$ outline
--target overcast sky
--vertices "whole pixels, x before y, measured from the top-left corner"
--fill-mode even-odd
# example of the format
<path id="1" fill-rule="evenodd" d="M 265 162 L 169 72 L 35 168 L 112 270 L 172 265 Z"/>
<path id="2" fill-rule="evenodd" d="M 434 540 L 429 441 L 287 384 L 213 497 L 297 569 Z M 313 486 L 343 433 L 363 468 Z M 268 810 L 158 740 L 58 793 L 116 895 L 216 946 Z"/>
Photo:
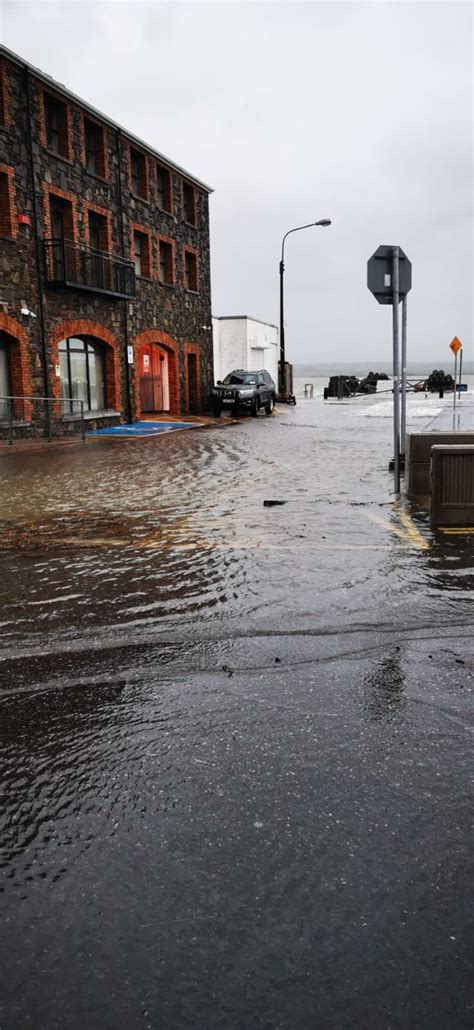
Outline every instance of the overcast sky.
<path id="1" fill-rule="evenodd" d="M 144 2 L 2 2 L 2 42 L 215 188 L 211 201 L 211 244 L 214 315 L 247 314 L 273 322 L 278 322 L 278 266 L 282 235 L 291 227 L 324 217 L 334 220 L 330 229 L 310 229 L 290 237 L 286 246 L 286 340 L 290 361 L 391 360 L 391 308 L 379 306 L 366 288 L 366 261 L 380 243 L 401 245 L 413 263 L 413 288 L 408 301 L 409 354 L 412 360 L 426 359 L 431 368 L 449 360 L 448 343 L 456 333 L 465 344 L 465 357 L 472 356 L 473 14 L 471 3 L 417 2 L 216 3 Z"/>

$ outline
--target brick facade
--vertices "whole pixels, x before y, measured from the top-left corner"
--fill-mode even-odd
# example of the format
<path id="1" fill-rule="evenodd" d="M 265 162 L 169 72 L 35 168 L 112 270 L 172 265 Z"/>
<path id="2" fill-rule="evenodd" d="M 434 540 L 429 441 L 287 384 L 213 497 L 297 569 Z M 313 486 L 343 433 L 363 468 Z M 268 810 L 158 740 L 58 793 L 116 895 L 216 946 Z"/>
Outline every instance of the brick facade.
<path id="1" fill-rule="evenodd" d="M 3 127 L 8 128 L 11 122 L 10 111 L 9 78 L 6 61 L 0 60 L 0 126 Z"/>
<path id="2" fill-rule="evenodd" d="M 103 345 L 105 376 L 105 406 L 127 417 L 130 405 L 134 419 L 141 417 L 139 349 L 148 343 L 166 349 L 171 413 L 189 413 L 190 374 L 194 384 L 192 404 L 207 408 L 213 376 L 211 320 L 209 224 L 209 189 L 137 142 L 104 117 L 90 111 L 81 101 L 26 67 L 25 63 L 0 48 L 0 85 L 9 125 L 0 126 L 0 174 L 7 174 L 11 212 L 5 237 L 0 226 L 0 308 L 10 327 L 0 326 L 18 352 L 23 394 L 59 396 L 60 382 L 57 374 L 59 342 L 68 336 L 86 335 Z M 69 203 L 62 209 L 66 234 L 76 248 L 79 263 L 90 244 L 90 213 L 101 216 L 100 248 L 116 259 L 131 260 L 134 228 L 144 234 L 149 241 L 150 275 L 136 279 L 136 296 L 128 301 L 112 294 L 112 290 L 79 289 L 51 282 L 51 251 L 44 251 L 44 241 L 51 237 L 51 197 Z M 56 153 L 46 146 L 45 93 L 65 107 L 57 123 L 65 129 L 67 154 Z M 105 176 L 86 169 L 84 118 L 100 127 L 103 134 Z M 131 193 L 131 148 L 144 157 L 146 199 Z M 196 211 L 195 225 L 183 221 L 183 181 L 193 186 Z M 159 206 L 157 168 L 169 171 L 170 212 Z M 197 291 L 185 290 L 185 252 L 196 255 Z M 172 281 L 167 263 L 166 284 L 160 283 L 160 241 L 170 245 L 172 254 Z M 33 185 L 36 198 L 37 229 L 42 260 L 37 268 Z M 28 90 L 30 102 L 33 174 L 29 154 Z M 36 318 L 21 316 L 21 307 L 35 313 Z M 127 361 L 127 344 L 133 348 L 133 363 Z M 45 324 L 41 324 L 41 297 Z M 15 384 L 20 384 L 20 375 L 15 373 Z"/>
<path id="3" fill-rule="evenodd" d="M 19 323 L 8 315 L 0 312 L 0 333 L 5 335 L 9 340 L 10 364 L 12 383 L 12 396 L 31 396 L 32 392 L 29 355 L 29 342 L 27 333 Z"/>
<path id="4" fill-rule="evenodd" d="M 0 163 L 0 236 L 7 236 L 11 238 L 16 238 L 18 231 L 18 225 L 14 179 L 14 169 L 8 165 Z"/>

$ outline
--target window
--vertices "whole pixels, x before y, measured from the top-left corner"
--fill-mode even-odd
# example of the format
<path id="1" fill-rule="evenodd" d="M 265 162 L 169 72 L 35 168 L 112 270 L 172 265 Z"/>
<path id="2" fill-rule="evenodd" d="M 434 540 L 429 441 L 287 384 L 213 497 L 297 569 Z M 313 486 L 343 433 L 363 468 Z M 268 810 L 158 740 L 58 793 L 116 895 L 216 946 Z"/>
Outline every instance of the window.
<path id="1" fill-rule="evenodd" d="M 135 230 L 133 236 L 133 256 L 135 267 L 135 274 L 138 276 L 151 278 L 150 242 L 148 235 L 139 231 Z"/>
<path id="2" fill-rule="evenodd" d="M 172 243 L 160 239 L 159 244 L 159 280 L 162 285 L 174 285 L 174 262 L 173 247 Z"/>
<path id="3" fill-rule="evenodd" d="M 49 199 L 51 233 L 52 241 L 52 258 L 53 266 L 52 271 L 54 280 L 63 281 L 68 278 L 74 281 L 76 270 L 76 253 L 74 244 L 73 215 L 71 202 L 50 194 Z"/>
<path id="4" fill-rule="evenodd" d="M 235 372 L 227 374 L 223 381 L 223 385 L 256 385 L 257 381 L 257 373 L 242 372 L 242 373 Z"/>
<path id="5" fill-rule="evenodd" d="M 147 172 L 145 155 L 131 147 L 130 149 L 131 190 L 134 195 L 143 199 L 148 200 Z"/>
<path id="6" fill-rule="evenodd" d="M 9 351 L 8 345 L 2 341 L 0 336 L 0 418 L 5 418 L 8 413 L 8 402 L 2 402 L 2 398 L 11 396 L 12 392 L 10 372 Z"/>
<path id="7" fill-rule="evenodd" d="M 74 405 L 72 401 L 84 401 L 84 411 L 97 411 L 104 410 L 105 405 L 104 384 L 104 351 L 102 346 L 92 341 L 79 338 L 69 338 L 59 343 L 59 354 L 61 393 L 62 400 L 72 402 L 64 405 L 64 410 L 72 414 L 79 414 L 79 405 Z"/>
<path id="8" fill-rule="evenodd" d="M 97 123 L 85 117 L 84 118 L 85 163 L 87 171 L 102 177 L 106 177 L 104 129 Z"/>
<path id="9" fill-rule="evenodd" d="M 89 243 L 91 248 L 103 252 L 108 252 L 109 249 L 108 244 L 107 219 L 105 216 L 92 211 L 88 211 L 89 233 Z"/>
<path id="10" fill-rule="evenodd" d="M 45 92 L 44 97 L 44 110 L 45 124 L 46 146 L 55 153 L 69 159 L 68 121 L 66 104 L 51 96 Z"/>
<path id="11" fill-rule="evenodd" d="M 0 173 L 0 235 L 15 238 L 17 234 L 16 215 L 14 200 L 13 173 L 1 170 Z"/>
<path id="12" fill-rule="evenodd" d="M 109 247 L 107 217 L 92 211 L 88 211 L 88 223 L 90 252 L 86 259 L 89 271 L 88 282 L 99 289 L 111 289 L 112 284 L 111 277 L 111 263 L 108 255 Z"/>
<path id="13" fill-rule="evenodd" d="M 185 249 L 184 256 L 184 284 L 186 290 L 196 292 L 198 289 L 198 280 L 197 257 L 196 253 L 188 249 Z"/>
<path id="14" fill-rule="evenodd" d="M 160 209 L 168 212 L 172 212 L 171 185 L 171 175 L 170 171 L 159 165 L 157 165 L 157 189 L 158 205 Z"/>
<path id="15" fill-rule="evenodd" d="M 187 183 L 183 183 L 183 205 L 184 221 L 192 225 L 196 225 L 196 203 L 194 187 Z"/>

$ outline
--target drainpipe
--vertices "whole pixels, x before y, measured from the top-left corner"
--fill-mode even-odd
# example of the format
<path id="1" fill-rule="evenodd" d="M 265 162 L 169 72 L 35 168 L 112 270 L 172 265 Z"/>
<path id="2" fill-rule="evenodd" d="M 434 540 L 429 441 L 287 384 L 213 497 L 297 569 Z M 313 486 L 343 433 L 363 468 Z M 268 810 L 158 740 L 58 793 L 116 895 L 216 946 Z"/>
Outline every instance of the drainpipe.
<path id="1" fill-rule="evenodd" d="M 38 208 L 37 203 L 32 133 L 31 99 L 30 94 L 30 76 L 28 67 L 25 67 L 25 87 L 27 104 L 28 138 L 30 165 L 32 184 L 32 196 L 33 224 L 35 239 L 36 263 L 38 283 L 39 317 L 40 331 L 43 365 L 44 387 L 44 395 L 47 399 L 50 395 L 49 388 L 48 359 L 45 326 L 43 291 L 42 258 L 40 238 L 38 232 Z M 47 405 L 47 424 L 45 428 L 49 437 L 49 410 Z"/>
<path id="2" fill-rule="evenodd" d="M 128 331 L 128 303 L 125 298 L 123 312 L 124 313 L 123 326 L 125 346 L 125 371 L 128 419 L 130 423 L 133 421 L 133 415 L 131 395 L 130 370 L 128 359 L 129 334 Z M 119 206 L 121 249 L 122 257 L 125 257 L 124 219 L 123 212 L 123 206 L 121 174 L 121 132 L 117 129 L 116 138 L 117 172 L 118 180 L 118 198 Z"/>

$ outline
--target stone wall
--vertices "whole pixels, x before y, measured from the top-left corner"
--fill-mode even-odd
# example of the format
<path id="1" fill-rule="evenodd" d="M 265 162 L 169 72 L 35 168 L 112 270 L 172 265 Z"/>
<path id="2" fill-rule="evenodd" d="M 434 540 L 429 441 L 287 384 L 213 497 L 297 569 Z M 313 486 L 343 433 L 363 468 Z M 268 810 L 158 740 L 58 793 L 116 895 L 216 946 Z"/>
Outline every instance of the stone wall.
<path id="1" fill-rule="evenodd" d="M 128 415 L 127 370 L 132 411 L 136 418 L 139 393 L 136 377 L 139 338 L 163 344 L 169 337 L 176 360 L 176 380 L 171 411 L 185 413 L 189 410 L 188 353 L 197 355 L 200 406 L 206 408 L 213 379 L 211 329 L 211 314 L 208 192 L 190 179 L 195 192 L 196 225 L 184 221 L 183 177 L 170 167 L 172 204 L 169 212 L 158 208 L 157 158 L 145 150 L 141 151 L 145 162 L 147 198 L 131 194 L 130 142 L 124 133 L 96 118 L 104 138 L 103 176 L 86 170 L 84 115 L 89 119 L 93 116 L 53 87 L 31 75 L 29 82 L 35 193 L 37 200 L 37 230 L 40 241 L 40 275 L 37 263 L 32 175 L 29 148 L 27 97 L 27 74 L 24 68 L 4 58 L 2 84 L 7 115 L 0 129 L 0 166 L 8 170 L 14 205 L 14 235 L 0 232 L 0 312 L 10 319 L 9 327 L 16 323 L 28 337 L 29 386 L 35 395 L 59 396 L 57 334 L 72 335 L 81 324 L 88 326 L 89 333 L 113 348 L 114 356 L 107 361 L 107 380 L 115 374 L 116 383 L 105 387 L 124 415 Z M 113 256 L 130 258 L 133 251 L 133 225 L 140 225 L 149 236 L 151 248 L 150 276 L 137 278 L 136 298 L 128 301 L 83 290 L 54 286 L 45 282 L 43 239 L 51 234 L 49 194 L 71 201 L 73 212 L 71 235 L 79 245 L 89 246 L 88 212 L 94 211 L 107 217 L 107 243 Z M 44 93 L 66 104 L 64 157 L 47 149 L 44 110 Z M 159 237 L 173 241 L 174 270 L 172 286 L 159 283 Z M 184 247 L 196 252 L 198 260 L 198 292 L 184 289 Z M 126 344 L 134 346 L 134 364 L 126 367 Z M 21 316 L 22 306 L 38 317 Z M 42 340 L 41 307 L 44 313 L 44 344 Z M 44 345 L 47 354 L 46 370 L 43 361 Z M 196 407 L 195 388 L 191 406 Z"/>

